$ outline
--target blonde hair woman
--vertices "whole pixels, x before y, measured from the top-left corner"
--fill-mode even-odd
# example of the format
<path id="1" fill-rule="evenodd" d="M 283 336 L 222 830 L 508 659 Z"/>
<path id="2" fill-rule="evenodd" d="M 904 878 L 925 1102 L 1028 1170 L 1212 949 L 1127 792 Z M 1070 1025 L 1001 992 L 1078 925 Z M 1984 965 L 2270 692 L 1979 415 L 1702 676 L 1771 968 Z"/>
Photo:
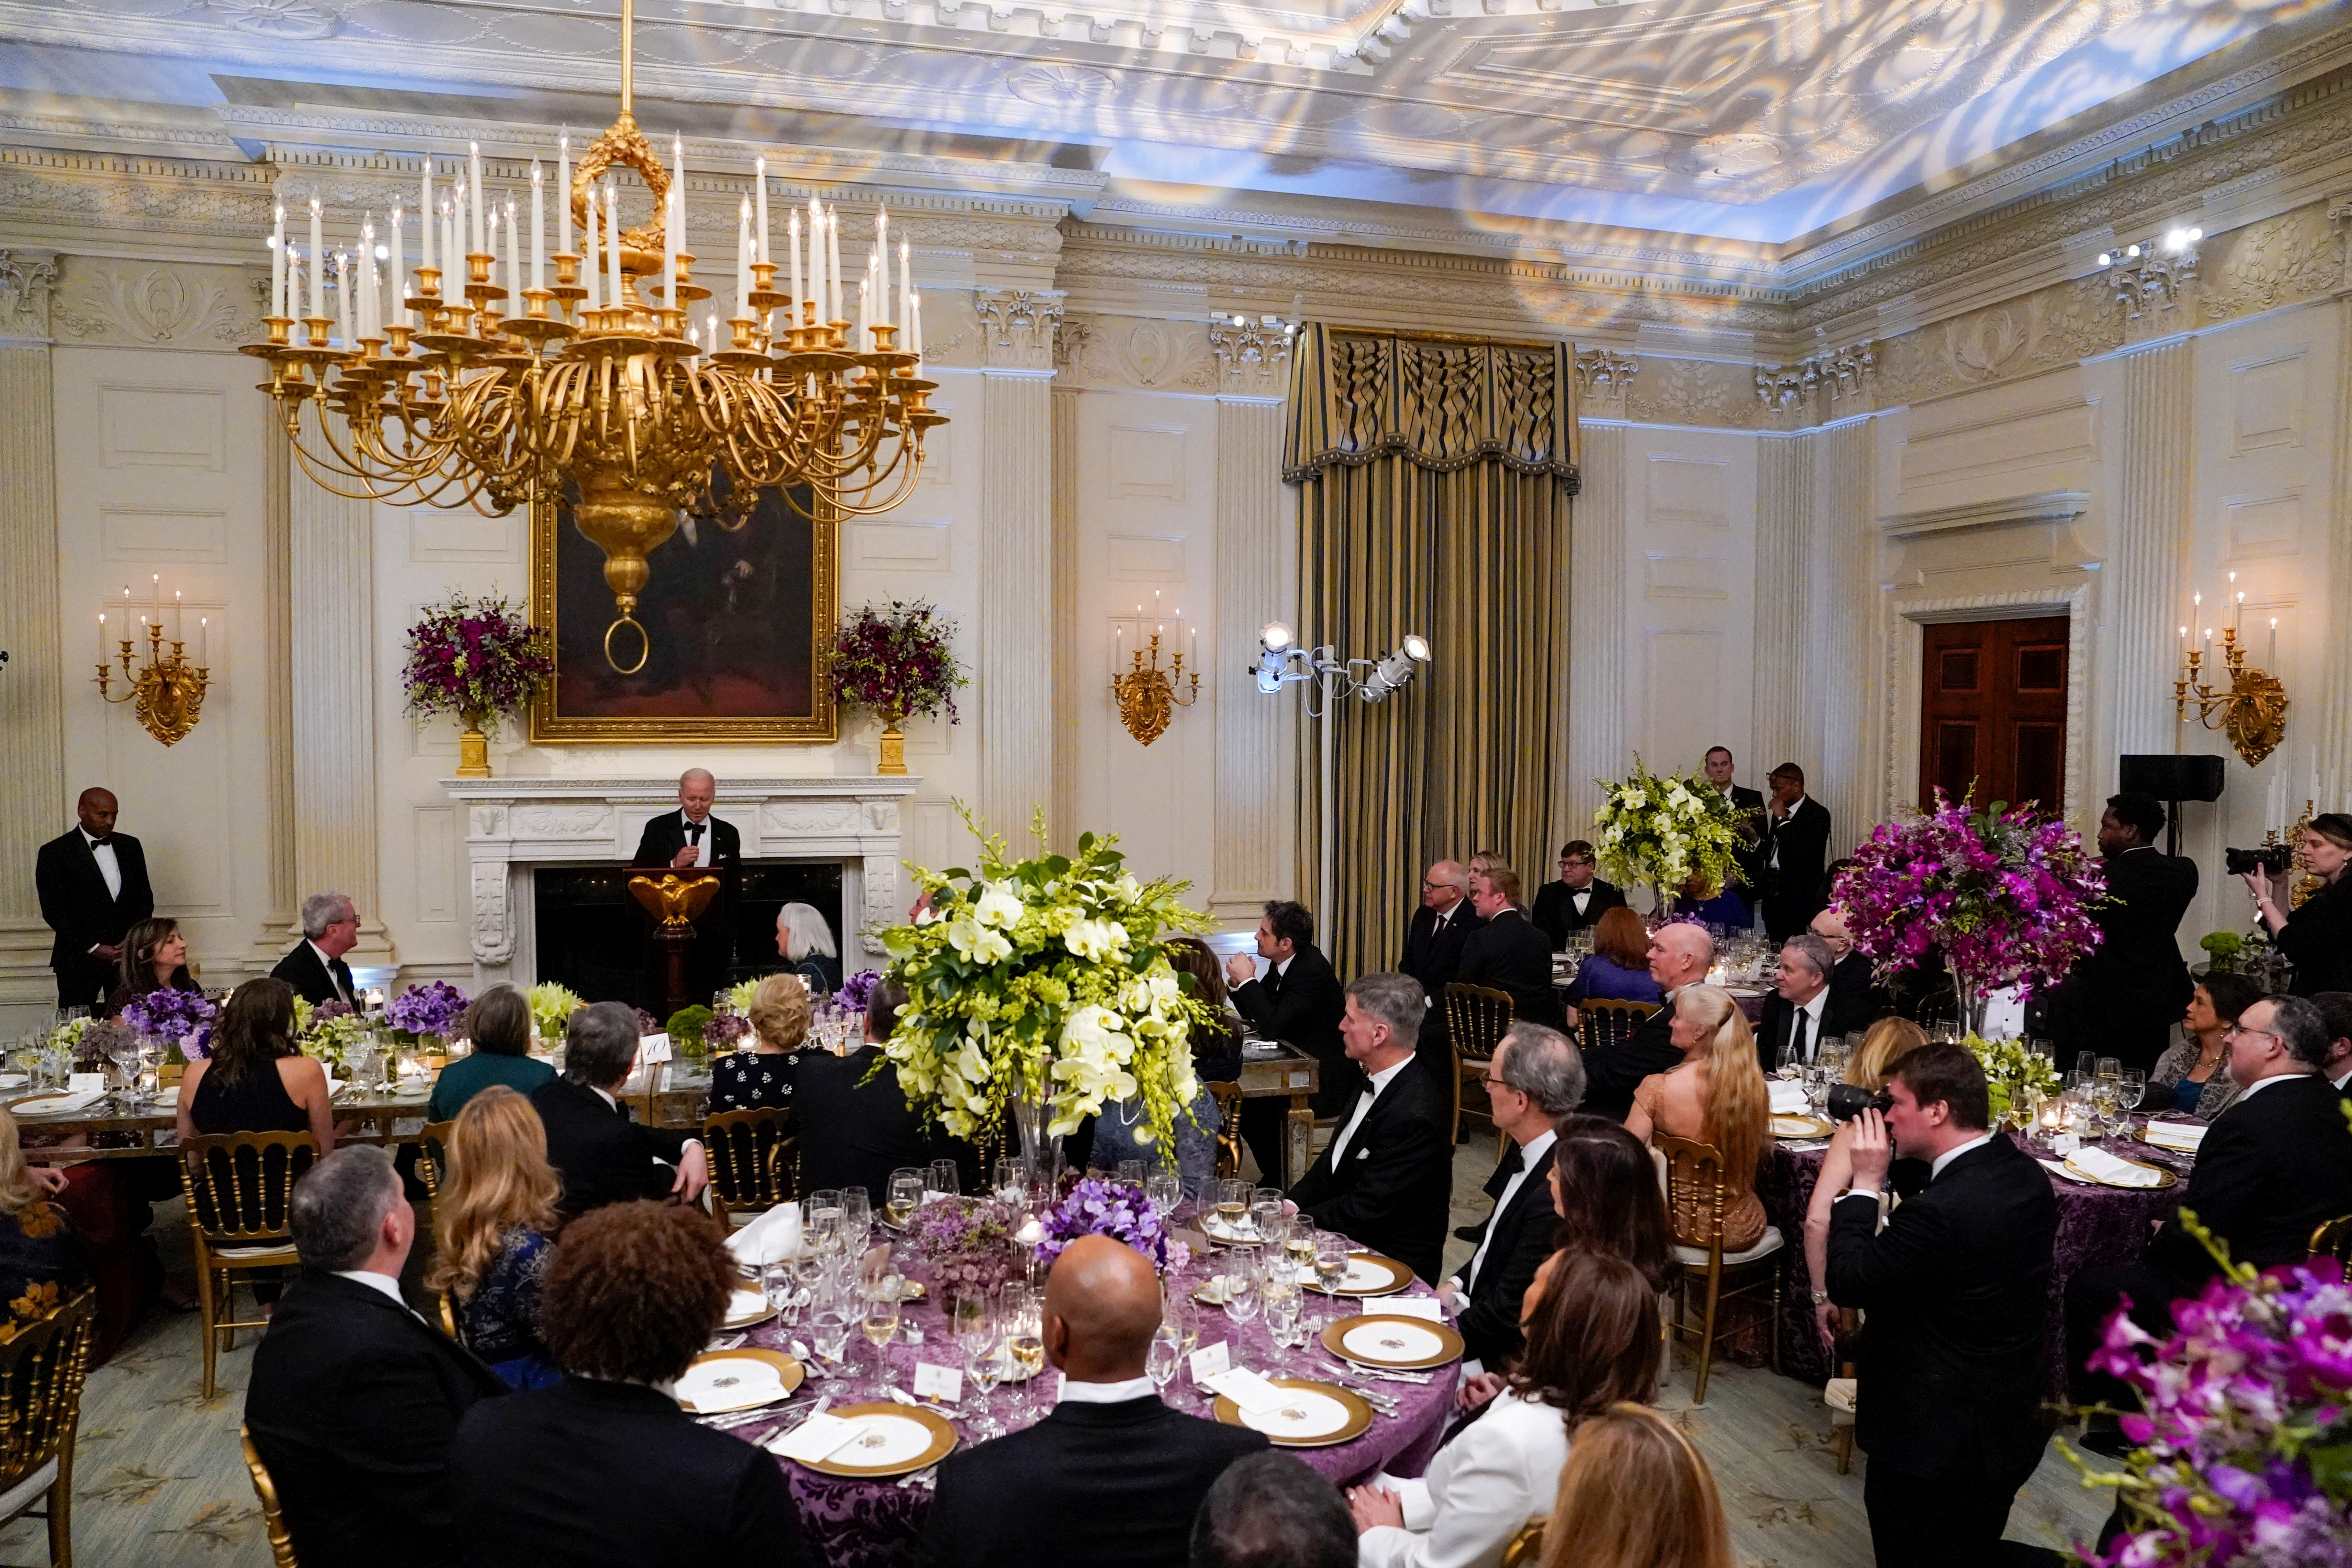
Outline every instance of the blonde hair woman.
<path id="1" fill-rule="evenodd" d="M 1758 1061 L 1752 1031 L 1730 994 L 1719 987 L 1696 984 L 1676 991 L 1669 1038 L 1685 1058 L 1681 1067 L 1641 1080 L 1624 1125 L 1646 1143 L 1655 1131 L 1711 1144 L 1721 1157 L 1727 1203 L 1723 1219 L 1725 1252 L 1742 1251 L 1761 1240 L 1767 1221 L 1754 1182 L 1769 1140 L 1769 1095 Z M 1673 1215 L 1679 1240 L 1698 1244 L 1696 1215 L 1680 1212 Z"/>
<path id="2" fill-rule="evenodd" d="M 433 1208 L 436 1253 L 425 1284 L 452 1297 L 460 1339 L 510 1387 L 549 1387 L 562 1377 L 538 1336 L 540 1281 L 554 1247 L 561 1180 L 549 1162 L 545 1129 L 529 1100 L 512 1088 L 494 1085 L 478 1092 L 461 1110 L 446 1146 L 446 1173 Z"/>
<path id="3" fill-rule="evenodd" d="M 1575 1429 L 1545 1537 L 1541 1568 L 1733 1568 L 1728 1524 L 1710 1468 L 1685 1436 L 1663 1415 L 1645 1405 L 1622 1402 Z"/>
<path id="4" fill-rule="evenodd" d="M 810 988 L 796 974 L 780 973 L 764 977 L 756 989 L 748 1013 L 752 1030 L 751 1047 L 718 1058 L 713 1064 L 709 1107 L 717 1112 L 791 1105 L 798 1052 L 814 1021 Z"/>
<path id="5" fill-rule="evenodd" d="M 5 1109 L 0 1109 L 0 1321 L 26 1321 L 46 1314 L 87 1275 L 86 1264 L 67 1226 L 64 1211 L 47 1198 L 66 1185 L 61 1172 L 33 1169 L 26 1164 L 15 1120 Z M 121 1331 L 116 1329 L 103 1349 L 110 1353 Z"/>
<path id="6" fill-rule="evenodd" d="M 1825 1346 L 1833 1356 L 1840 1310 L 1828 1300 L 1826 1289 L 1826 1241 L 1833 1204 L 1852 1184 L 1851 1147 L 1853 1121 L 1840 1123 L 1824 1154 L 1805 1216 L 1803 1242 L 1815 1322 Z M 1927 1042 L 1923 1029 L 1909 1020 L 1889 1016 L 1874 1023 L 1846 1068 L 1843 1082 L 1874 1092 L 1882 1091 L 1904 1058 Z"/>

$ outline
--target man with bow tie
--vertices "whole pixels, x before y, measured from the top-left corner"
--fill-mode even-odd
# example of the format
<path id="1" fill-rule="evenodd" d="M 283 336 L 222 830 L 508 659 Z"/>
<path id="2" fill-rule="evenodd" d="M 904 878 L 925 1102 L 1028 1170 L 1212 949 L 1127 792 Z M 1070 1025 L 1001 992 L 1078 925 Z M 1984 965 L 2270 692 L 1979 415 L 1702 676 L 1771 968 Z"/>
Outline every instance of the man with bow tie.
<path id="1" fill-rule="evenodd" d="M 705 995 L 724 984 L 732 963 L 733 900 L 741 860 L 740 834 L 735 826 L 714 816 L 715 779 L 709 771 L 695 767 L 681 775 L 678 790 L 679 811 L 664 813 L 646 822 L 631 865 L 641 868 L 664 868 L 683 872 L 711 868 L 722 873 L 721 891 L 696 923 L 698 937 L 692 951 L 689 993 Z"/>
<path id="2" fill-rule="evenodd" d="M 154 900 L 140 841 L 113 830 L 119 809 L 116 796 L 102 787 L 85 789 L 77 804 L 78 826 L 39 847 L 36 868 L 37 895 L 43 919 L 56 933 L 49 964 L 57 978 L 59 1008 L 97 1005 L 115 981 L 121 943 L 131 926 L 153 915 Z"/>
<path id="3" fill-rule="evenodd" d="M 1507 1030 L 1481 1079 L 1496 1125 L 1512 1141 L 1485 1188 L 1496 1205 L 1486 1223 L 1471 1235 L 1477 1247 L 1467 1265 L 1440 1286 L 1438 1293 L 1457 1312 L 1456 1326 L 1465 1340 L 1466 1361 L 1496 1369 L 1522 1349 L 1521 1308 L 1543 1262 L 1554 1249 L 1559 1219 L 1549 1187 L 1556 1122 L 1578 1109 L 1586 1079 L 1580 1051 L 1563 1034 L 1538 1025 L 1519 1021 Z"/>
<path id="4" fill-rule="evenodd" d="M 285 982 L 301 998 L 314 1007 L 339 1001 L 358 1010 L 360 1000 L 343 955 L 355 946 L 361 921 L 352 900 L 340 892 L 321 892 L 306 897 L 299 912 L 304 940 L 275 965 L 270 977 Z"/>

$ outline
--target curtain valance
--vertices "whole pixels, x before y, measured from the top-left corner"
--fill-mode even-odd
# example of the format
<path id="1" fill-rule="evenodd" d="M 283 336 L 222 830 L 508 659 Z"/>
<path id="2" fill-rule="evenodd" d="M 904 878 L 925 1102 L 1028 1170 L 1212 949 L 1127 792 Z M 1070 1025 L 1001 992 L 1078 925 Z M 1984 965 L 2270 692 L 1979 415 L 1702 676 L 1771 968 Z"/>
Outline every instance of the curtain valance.
<path id="1" fill-rule="evenodd" d="M 1400 456 L 1426 469 L 1448 473 L 1490 460 L 1516 473 L 1556 477 L 1571 495 L 1578 489 L 1572 350 L 1567 343 L 1537 346 L 1444 340 L 1351 331 L 1311 322 L 1301 329 L 1294 368 L 1292 413 L 1283 478 L 1296 485 L 1338 466 L 1358 467 L 1385 456 Z"/>

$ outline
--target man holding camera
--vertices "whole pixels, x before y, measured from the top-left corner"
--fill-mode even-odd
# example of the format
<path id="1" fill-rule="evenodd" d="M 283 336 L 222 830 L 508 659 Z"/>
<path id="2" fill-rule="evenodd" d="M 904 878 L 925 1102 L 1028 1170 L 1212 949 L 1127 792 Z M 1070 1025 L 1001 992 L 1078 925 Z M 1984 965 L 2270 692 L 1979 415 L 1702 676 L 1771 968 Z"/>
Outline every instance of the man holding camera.
<path id="1" fill-rule="evenodd" d="M 2051 1427 L 2041 1411 L 2043 1348 L 2057 1209 L 2050 1178 L 2009 1138 L 1990 1132 L 1986 1079 L 1977 1060 L 1962 1047 L 1935 1043 L 1904 1057 L 1887 1088 L 1887 1110 L 1863 1110 L 1854 1123 L 1852 1186 L 1832 1209 L 1826 1292 L 1838 1305 L 1867 1313 L 1859 1352 L 1858 1441 L 1870 1457 L 1864 1495 L 1876 1560 L 1883 1568 L 1976 1567 L 1995 1559 L 2013 1498 L 2038 1465 Z M 1882 1191 L 1897 1148 L 1906 1159 L 1928 1162 L 1929 1180 L 1879 1227 Z"/>
<path id="2" fill-rule="evenodd" d="M 2116 1058 L 2125 1069 L 2148 1070 L 2162 1055 L 2191 994 L 2192 984 L 2178 944 L 2178 927 L 2199 889 L 2199 868 L 2189 858 L 2166 855 L 2153 846 L 2166 826 L 2166 807 L 2151 795 L 2127 792 L 2109 797 L 2096 834 L 2110 899 L 2092 912 L 2103 934 L 2098 948 L 2077 963 L 2051 999 L 2050 1021 L 2062 1062 L 2083 1051 Z"/>

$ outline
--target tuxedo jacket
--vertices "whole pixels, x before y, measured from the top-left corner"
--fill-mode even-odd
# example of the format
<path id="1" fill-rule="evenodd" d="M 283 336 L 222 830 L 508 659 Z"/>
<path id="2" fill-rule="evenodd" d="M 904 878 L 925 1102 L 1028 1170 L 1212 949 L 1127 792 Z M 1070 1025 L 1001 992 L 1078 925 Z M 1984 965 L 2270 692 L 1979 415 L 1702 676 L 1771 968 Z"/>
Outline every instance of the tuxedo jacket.
<path id="1" fill-rule="evenodd" d="M 2352 1211 L 2352 1131 L 2345 1121 L 2342 1099 L 2326 1079 L 2315 1073 L 2269 1084 L 2237 1099 L 2215 1119 L 2201 1143 L 2179 1204 L 2229 1246 L 2231 1259 L 2264 1268 L 2305 1259 L 2312 1234 L 2323 1222 Z M 2193 1284 L 2218 1271 L 2212 1258 L 2175 1219 L 2168 1220 L 2147 1247 L 2143 1260 Z"/>
<path id="2" fill-rule="evenodd" d="M 1543 932 L 1554 952 L 1565 950 L 1568 932 L 1593 927 L 1609 909 L 1625 906 L 1626 900 L 1621 889 L 1597 877 L 1584 890 L 1590 893 L 1584 910 L 1579 914 L 1574 900 L 1574 892 L 1563 880 L 1548 881 L 1538 890 L 1530 918 L 1538 930 Z"/>
<path id="3" fill-rule="evenodd" d="M 1345 993 L 1328 958 L 1311 943 L 1297 946 L 1286 973 L 1268 972 L 1232 991 L 1230 998 L 1236 1011 L 1263 1037 L 1289 1044 L 1317 1058 L 1321 1068 L 1314 1108 L 1318 1115 L 1329 1114 L 1334 1106 L 1349 1102 L 1364 1079 L 1346 1058 L 1339 1026 L 1345 1009 Z"/>
<path id="4" fill-rule="evenodd" d="M 1172 1410 L 1155 1396 L 1111 1404 L 1061 1403 L 1032 1427 L 959 1451 L 941 1462 L 919 1555 L 928 1568 L 1185 1568 L 1192 1521 L 1209 1489 L 1233 1460 L 1269 1447 L 1264 1435 Z"/>
<path id="5" fill-rule="evenodd" d="M 1467 1303 L 1454 1323 L 1465 1344 L 1465 1357 L 1478 1359 L 1491 1372 L 1519 1352 L 1525 1342 L 1519 1325 L 1524 1299 L 1544 1260 L 1554 1251 L 1558 1220 L 1549 1187 L 1554 1149 L 1549 1146 L 1533 1164 L 1506 1209 L 1498 1207 L 1481 1228 L 1481 1242 L 1487 1247 L 1475 1277 L 1468 1282 Z M 1524 1154 L 1514 1143 L 1508 1163 L 1499 1163 L 1485 1188 L 1497 1203 Z"/>
<path id="6" fill-rule="evenodd" d="M 1841 1038 L 1849 1032 L 1866 1028 L 1876 1015 L 1867 1003 L 1842 991 L 1833 983 L 1826 988 L 1817 1031 L 1809 1031 L 1809 1041 L 1816 1057 L 1822 1038 Z M 1767 996 L 1755 1037 L 1760 1066 L 1768 1078 L 1776 1070 L 1780 1050 L 1789 1037 L 1799 1008 L 1774 992 Z"/>
<path id="7" fill-rule="evenodd" d="M 1415 910 L 1396 969 L 1419 982 L 1435 1006 L 1445 984 L 1458 978 L 1464 942 L 1484 924 L 1466 897 L 1456 904 L 1440 931 L 1438 914 L 1425 906 Z"/>
<path id="8" fill-rule="evenodd" d="M 450 1446 L 461 1419 L 477 1403 L 506 1394 L 504 1384 L 457 1342 L 372 1286 L 321 1271 L 306 1271 L 284 1296 L 254 1355 L 244 1419 L 274 1481 L 299 1561 L 364 1568 L 444 1568 L 460 1557 L 447 1488 Z"/>
<path id="9" fill-rule="evenodd" d="M 1849 952 L 1833 965 L 1830 982 L 1832 991 L 1846 998 L 1850 1005 L 1866 1009 L 1868 1021 L 1874 1021 L 1889 1010 L 1885 990 L 1877 984 L 1872 961 L 1858 951 Z"/>
<path id="10" fill-rule="evenodd" d="M 86 960 L 104 966 L 108 962 L 89 955 L 93 944 L 119 945 L 132 925 L 153 915 L 154 900 L 140 840 L 119 832 L 110 836 L 121 876 L 121 894 L 110 895 L 94 854 L 79 826 L 41 846 L 37 855 L 36 889 L 42 919 L 55 932 L 50 961 L 52 969 Z"/>
<path id="11" fill-rule="evenodd" d="M 1453 1142 L 1451 1089 L 1423 1059 L 1416 1057 L 1381 1092 L 1335 1163 L 1328 1143 L 1288 1195 L 1316 1223 L 1408 1265 L 1425 1281 L 1437 1281 L 1450 1211 Z M 1342 1130 L 1355 1110 L 1353 1094 L 1337 1108 Z"/>
<path id="12" fill-rule="evenodd" d="M 2110 900 L 2094 909 L 2091 915 L 2104 935 L 2098 946 L 2074 965 L 2053 1001 L 2066 1022 L 2070 1037 L 2091 1037 L 2118 1014 L 2148 1014 L 2168 1025 L 2177 1020 L 2190 997 L 2192 984 L 2178 942 L 2178 928 L 2199 888 L 2199 870 L 2194 860 L 2140 847 L 2103 858 Z"/>
<path id="13" fill-rule="evenodd" d="M 681 1131 L 643 1125 L 633 1120 L 625 1103 L 609 1107 L 594 1089 L 560 1076 L 532 1089 L 530 1098 L 545 1128 L 550 1162 L 563 1182 L 560 1213 L 567 1219 L 610 1203 L 667 1198 L 687 1139 Z"/>
<path id="14" fill-rule="evenodd" d="M 355 1001 L 357 995 L 349 968 L 341 958 L 323 963 L 310 942 L 306 939 L 282 958 L 271 972 L 271 977 L 286 983 L 297 994 L 314 1007 L 348 996 Z M 344 993 L 339 996 L 336 983 L 340 979 Z"/>
<path id="15" fill-rule="evenodd" d="M 566 1568 L 711 1568 L 718 1564 L 788 1568 L 811 1563 L 784 1472 L 768 1452 L 732 1435 L 701 1426 L 667 1395 L 644 1385 L 566 1377 L 561 1384 L 475 1406 L 459 1427 L 450 1452 L 450 1488 L 464 1563 L 471 1568 L 510 1568 L 524 1563 Z"/>
<path id="16" fill-rule="evenodd" d="M 1564 1026 L 1564 1015 L 1552 984 L 1551 943 L 1520 910 L 1506 908 L 1465 940 L 1458 980 L 1506 992 L 1511 996 L 1515 1018 L 1557 1028 Z"/>
<path id="17" fill-rule="evenodd" d="M 1631 1109 L 1634 1090 L 1644 1078 L 1674 1070 L 1685 1058 L 1671 1038 L 1672 994 L 1636 1029 L 1624 1044 L 1583 1051 L 1582 1058 L 1587 1072 L 1587 1090 L 1580 1110 L 1622 1122 Z"/>
<path id="18" fill-rule="evenodd" d="M 1828 809 L 1808 795 L 1782 818 L 1769 823 L 1759 854 L 1761 863 L 1769 868 L 1777 856 L 1777 869 L 1768 874 L 1764 898 L 1769 909 L 1795 923 L 1777 929 L 1799 930 L 1826 904 L 1825 868 L 1832 824 Z"/>
<path id="19" fill-rule="evenodd" d="M 688 844 L 683 810 L 671 810 L 646 822 L 631 864 L 639 867 L 667 867 L 677 853 Z M 740 867 L 741 857 L 740 834 L 736 826 L 712 815 L 705 820 L 713 851 L 708 869 L 730 870 Z"/>
<path id="20" fill-rule="evenodd" d="M 1825 1286 L 1833 1302 L 1866 1314 L 1856 1363 L 1862 1389 L 1856 1436 L 1874 1461 L 1913 1478 L 2020 1486 L 2038 1464 L 2051 1426 L 2040 1409 L 2057 1208 L 2050 1176 L 2007 1136 L 1996 1133 L 1990 1142 L 1958 1156 L 1916 1195 L 1900 1204 L 1879 1231 L 1877 1204 L 1843 1197 L 1832 1208 Z"/>

